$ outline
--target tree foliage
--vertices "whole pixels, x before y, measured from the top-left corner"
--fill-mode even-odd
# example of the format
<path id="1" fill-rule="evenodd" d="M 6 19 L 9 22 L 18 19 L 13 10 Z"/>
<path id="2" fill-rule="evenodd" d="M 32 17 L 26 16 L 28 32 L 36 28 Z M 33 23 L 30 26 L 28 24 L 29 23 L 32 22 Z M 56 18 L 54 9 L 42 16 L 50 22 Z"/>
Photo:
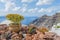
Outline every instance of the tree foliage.
<path id="1" fill-rule="evenodd" d="M 55 28 L 60 28 L 60 26 L 55 26 Z"/>
<path id="2" fill-rule="evenodd" d="M 25 18 L 21 15 L 17 14 L 8 14 L 6 17 L 7 19 L 12 21 L 16 23 L 18 23 L 24 19 Z"/>
<path id="3" fill-rule="evenodd" d="M 35 34 L 36 32 L 36 28 L 34 27 L 30 27 L 29 30 L 30 35 L 31 34 Z"/>

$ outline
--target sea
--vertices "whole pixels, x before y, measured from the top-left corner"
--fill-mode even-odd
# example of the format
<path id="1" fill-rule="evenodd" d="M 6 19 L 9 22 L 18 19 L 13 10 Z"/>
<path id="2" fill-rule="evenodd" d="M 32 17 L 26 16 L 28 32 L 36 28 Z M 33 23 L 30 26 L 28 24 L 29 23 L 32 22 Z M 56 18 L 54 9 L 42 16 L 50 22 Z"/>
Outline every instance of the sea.
<path id="1" fill-rule="evenodd" d="M 28 25 L 33 21 L 39 17 L 24 17 L 24 19 L 21 23 L 25 25 Z M 5 16 L 0 16 L 0 23 L 6 20 L 7 20 Z"/>

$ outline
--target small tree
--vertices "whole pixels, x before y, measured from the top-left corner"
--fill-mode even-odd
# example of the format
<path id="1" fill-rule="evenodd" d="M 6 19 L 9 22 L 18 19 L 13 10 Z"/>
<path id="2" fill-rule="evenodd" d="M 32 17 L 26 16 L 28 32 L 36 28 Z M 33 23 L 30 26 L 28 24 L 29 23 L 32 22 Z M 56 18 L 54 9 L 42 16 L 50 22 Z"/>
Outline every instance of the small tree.
<path id="1" fill-rule="evenodd" d="M 36 26 L 34 24 L 30 24 L 29 26 L 29 30 L 28 30 L 30 34 L 36 34 Z"/>
<path id="2" fill-rule="evenodd" d="M 17 14 L 8 14 L 6 17 L 7 19 L 13 21 L 15 23 L 19 23 L 25 18 L 21 15 Z"/>
<path id="3" fill-rule="evenodd" d="M 21 15 L 17 14 L 8 14 L 6 17 L 7 19 L 15 23 L 10 23 L 13 24 L 9 26 L 12 28 L 12 30 L 16 32 L 17 31 L 18 31 L 21 25 L 21 21 L 25 18 Z"/>

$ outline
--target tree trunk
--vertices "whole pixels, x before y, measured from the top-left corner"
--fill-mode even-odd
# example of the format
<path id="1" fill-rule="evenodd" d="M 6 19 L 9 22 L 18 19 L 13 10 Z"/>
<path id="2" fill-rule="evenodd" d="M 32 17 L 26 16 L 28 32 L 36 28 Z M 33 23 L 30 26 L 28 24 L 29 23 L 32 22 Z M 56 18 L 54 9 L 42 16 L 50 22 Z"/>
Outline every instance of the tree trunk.
<path id="1" fill-rule="evenodd" d="M 11 31 L 16 32 L 18 32 L 19 31 L 21 27 L 21 23 L 17 24 L 13 23 L 10 24 Z"/>

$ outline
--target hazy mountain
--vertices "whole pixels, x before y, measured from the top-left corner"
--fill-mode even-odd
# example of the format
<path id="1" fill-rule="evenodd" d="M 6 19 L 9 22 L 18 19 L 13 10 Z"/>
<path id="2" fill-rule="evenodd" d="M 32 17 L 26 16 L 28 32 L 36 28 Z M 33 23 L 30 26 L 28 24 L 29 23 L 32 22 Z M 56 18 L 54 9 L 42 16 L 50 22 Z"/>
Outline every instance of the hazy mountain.
<path id="1" fill-rule="evenodd" d="M 45 15 L 41 16 L 43 17 L 38 18 L 35 20 L 31 22 L 31 24 L 35 24 L 35 25 L 40 27 L 41 26 L 45 26 L 49 28 L 49 29 L 55 24 L 60 23 L 60 13 L 57 13 L 51 16 Z"/>

